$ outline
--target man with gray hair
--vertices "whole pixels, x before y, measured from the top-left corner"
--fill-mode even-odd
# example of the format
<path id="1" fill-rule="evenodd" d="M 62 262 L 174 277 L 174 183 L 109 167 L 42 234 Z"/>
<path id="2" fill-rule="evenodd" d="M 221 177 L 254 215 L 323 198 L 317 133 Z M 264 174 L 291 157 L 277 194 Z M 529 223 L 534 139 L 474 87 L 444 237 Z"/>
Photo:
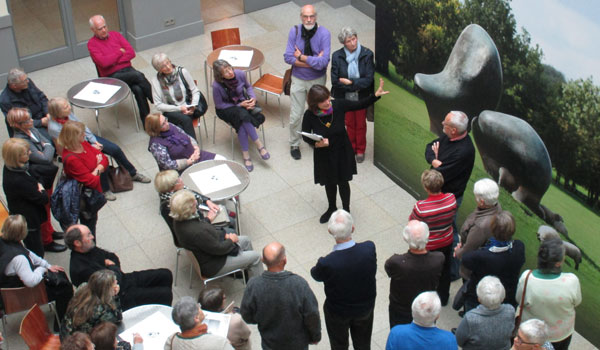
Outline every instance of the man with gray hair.
<path id="1" fill-rule="evenodd" d="M 311 269 L 311 275 L 317 282 L 324 282 L 326 298 L 323 308 L 331 349 L 348 349 L 349 345 L 348 336 L 350 331 L 354 349 L 370 349 L 376 291 L 376 283 L 375 276 L 377 268 L 375 244 L 371 241 L 357 243 L 351 238 L 355 228 L 352 217 L 347 211 L 341 209 L 334 212 L 331 216 L 328 223 L 328 230 L 336 242 L 331 253 L 324 257 L 319 258 L 316 265 Z"/>
<path id="2" fill-rule="evenodd" d="M 420 293 L 412 303 L 412 310 L 413 322 L 409 324 L 399 325 L 393 327 L 388 337 L 386 346 L 386 350 L 428 350 L 432 349 L 441 350 L 457 350 L 458 348 L 454 335 L 451 332 L 437 328 L 435 324 L 439 316 L 441 309 L 441 302 L 436 292 L 432 291 Z"/>
<path id="3" fill-rule="evenodd" d="M 124 37 L 118 31 L 109 31 L 104 18 L 102 15 L 94 15 L 89 20 L 90 28 L 95 35 L 89 39 L 87 46 L 90 56 L 95 64 L 100 77 L 112 77 L 123 81 L 129 86 L 134 96 L 138 106 L 139 111 L 139 115 L 143 124 L 150 111 L 148 100 L 153 103 L 152 89 L 150 84 L 144 74 L 132 67 L 131 61 L 136 55 L 135 51 Z"/>
<path id="4" fill-rule="evenodd" d="M 412 322 L 411 304 L 415 297 L 424 291 L 435 290 L 438 286 L 445 260 L 444 253 L 437 251 L 428 251 L 425 246 L 428 242 L 429 234 L 428 225 L 421 221 L 411 220 L 403 230 L 403 238 L 409 246 L 408 252 L 404 254 L 394 254 L 385 263 L 385 271 L 391 279 L 390 286 L 389 322 L 391 328 L 399 324 L 408 324 Z"/>
<path id="5" fill-rule="evenodd" d="M 554 350 L 554 348 L 548 340 L 548 330 L 544 321 L 537 319 L 529 319 L 529 320 L 522 322 L 519 327 L 518 332 L 514 339 L 512 350 Z"/>
<path id="6" fill-rule="evenodd" d="M 498 200 L 499 194 L 499 187 L 492 179 L 485 178 L 477 181 L 474 185 L 473 191 L 477 206 L 475 210 L 467 217 L 462 226 L 460 232 L 460 242 L 455 249 L 455 254 L 456 258 L 461 259 L 464 254 L 477 249 L 484 245 L 491 238 L 492 234 L 490 225 L 493 218 L 503 210 Z M 470 278 L 470 271 L 461 265 L 460 272 L 461 276 L 466 279 Z"/>
<path id="7" fill-rule="evenodd" d="M 169 336 L 165 343 L 165 348 L 173 350 L 196 349 L 208 349 L 233 350 L 233 348 L 227 339 L 223 337 L 207 333 L 207 325 L 202 322 L 205 316 L 201 309 L 200 305 L 190 296 L 184 296 L 173 306 L 172 313 L 172 319 L 180 328 L 182 332 L 177 332 Z"/>
<path id="8" fill-rule="evenodd" d="M 302 118 L 309 89 L 316 84 L 325 85 L 327 69 L 330 59 L 331 36 L 329 31 L 324 27 L 317 24 L 317 13 L 313 5 L 307 4 L 301 8 L 300 17 L 302 24 L 296 25 L 290 30 L 284 57 L 285 63 L 292 65 L 292 81 L 290 89 L 290 133 L 289 137 L 291 157 L 297 160 L 301 158 L 300 145 L 300 134 Z"/>
<path id="9" fill-rule="evenodd" d="M 9 110 L 16 107 L 28 109 L 33 120 L 34 125 L 48 140 L 52 140 L 47 130 L 48 123 L 50 119 L 48 112 L 48 99 L 44 93 L 40 90 L 21 68 L 11 68 L 7 75 L 7 83 L 5 88 L 0 95 L 0 108 L 6 117 Z M 13 137 L 14 132 L 5 117 L 9 137 Z"/>

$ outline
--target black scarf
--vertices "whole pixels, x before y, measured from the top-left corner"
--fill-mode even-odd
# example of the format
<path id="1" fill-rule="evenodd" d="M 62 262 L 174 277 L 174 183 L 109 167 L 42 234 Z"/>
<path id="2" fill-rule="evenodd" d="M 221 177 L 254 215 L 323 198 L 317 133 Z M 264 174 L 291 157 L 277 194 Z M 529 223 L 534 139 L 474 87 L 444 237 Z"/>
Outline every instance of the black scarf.
<path id="1" fill-rule="evenodd" d="M 315 35 L 318 28 L 318 24 L 316 22 L 314 26 L 311 30 L 306 30 L 306 29 L 303 24 L 301 27 L 301 36 L 304 40 L 304 50 L 303 54 L 306 56 L 311 56 L 314 54 L 313 53 L 310 41 L 313 36 Z"/>
<path id="2" fill-rule="evenodd" d="M 234 75 L 234 77 L 230 79 L 223 78 L 223 86 L 225 89 L 230 101 L 237 105 L 238 101 L 242 100 L 241 96 L 236 95 L 237 85 L 238 87 L 239 83 L 237 79 L 237 76 Z"/>

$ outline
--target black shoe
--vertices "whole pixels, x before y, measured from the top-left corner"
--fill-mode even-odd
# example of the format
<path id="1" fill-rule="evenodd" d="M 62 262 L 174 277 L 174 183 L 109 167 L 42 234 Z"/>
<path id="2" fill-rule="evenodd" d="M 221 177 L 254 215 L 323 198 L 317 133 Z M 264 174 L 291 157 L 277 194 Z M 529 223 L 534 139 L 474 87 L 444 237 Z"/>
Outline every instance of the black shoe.
<path id="1" fill-rule="evenodd" d="M 332 209 L 329 209 L 320 217 L 319 222 L 322 224 L 327 223 L 332 214 L 338 209 L 336 208 Z"/>
<path id="2" fill-rule="evenodd" d="M 456 334 L 457 328 L 451 328 L 451 332 L 454 334 Z"/>
<path id="3" fill-rule="evenodd" d="M 67 249 L 66 245 L 61 244 L 54 242 L 51 243 L 47 245 L 44 245 L 44 251 L 47 252 L 62 252 L 66 250 Z"/>
<path id="4" fill-rule="evenodd" d="M 298 146 L 291 146 L 291 148 L 290 153 L 293 159 L 297 160 L 301 159 L 301 154 L 300 150 Z"/>
<path id="5" fill-rule="evenodd" d="M 56 231 L 54 232 L 53 232 L 52 236 L 53 240 L 60 240 L 64 238 L 64 232 Z"/>
<path id="6" fill-rule="evenodd" d="M 465 313 L 465 311 L 462 311 L 462 310 L 458 312 L 459 317 L 463 318 Z"/>

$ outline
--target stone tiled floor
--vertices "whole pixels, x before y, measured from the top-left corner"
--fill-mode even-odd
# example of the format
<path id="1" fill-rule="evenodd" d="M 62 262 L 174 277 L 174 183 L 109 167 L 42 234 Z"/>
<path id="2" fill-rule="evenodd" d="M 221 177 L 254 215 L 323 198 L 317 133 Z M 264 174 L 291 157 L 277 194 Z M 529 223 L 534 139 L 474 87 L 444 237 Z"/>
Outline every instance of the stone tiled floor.
<path id="1" fill-rule="evenodd" d="M 249 186 L 242 196 L 242 232 L 251 237 L 255 249 L 260 250 L 267 243 L 277 240 L 286 246 L 288 255 L 287 269 L 305 277 L 322 305 L 325 298 L 322 284 L 311 279 L 309 271 L 319 257 L 328 253 L 334 243 L 325 226 L 318 223 L 319 216 L 326 208 L 326 199 L 323 188 L 313 183 L 311 150 L 302 144 L 303 159 L 293 161 L 289 155 L 287 120 L 289 109 L 289 98 L 281 98 L 286 127 L 282 129 L 275 99 L 271 97 L 268 105 L 262 105 L 267 117 L 265 125 L 268 148 L 272 156 L 269 161 L 262 161 L 255 150 L 250 151 L 255 165 Z M 356 227 L 355 240 L 374 240 L 378 251 L 377 296 L 372 343 L 372 349 L 384 349 L 389 330 L 387 313 L 389 281 L 383 269 L 384 261 L 394 253 L 407 251 L 407 247 L 401 238 L 401 232 L 415 200 L 373 165 L 373 124 L 368 124 L 366 161 L 358 166 L 358 174 L 351 183 L 352 195 L 351 207 Z M 158 213 L 158 199 L 153 185 L 136 183 L 133 191 L 117 194 L 117 201 L 108 203 L 100 212 L 97 234 L 98 246 L 118 253 L 125 271 L 163 267 L 175 270 L 175 251 L 169 230 Z M 299 6 L 291 2 L 264 10 L 231 18 L 206 25 L 205 32 L 228 27 L 240 27 L 242 43 L 259 48 L 266 56 L 263 73 L 283 74 L 287 66 L 282 57 L 290 25 L 299 22 Z M 148 136 L 142 132 L 136 133 L 130 105 L 123 103 L 114 109 L 101 112 L 102 135 L 121 145 L 128 157 L 138 169 L 152 178 L 158 171 L 155 161 L 147 150 Z M 133 64 L 149 77 L 155 73 L 149 62 L 153 54 L 161 51 L 167 53 L 174 63 L 185 66 L 198 81 L 200 89 L 205 92 L 204 61 L 211 48 L 210 35 L 206 34 L 137 53 Z M 90 59 L 86 58 L 28 74 L 49 97 L 65 96 L 70 86 L 82 80 L 96 77 L 96 72 Z M 316 4 L 320 22 L 332 32 L 332 51 L 341 48 L 336 36 L 342 26 L 349 24 L 355 27 L 362 45 L 374 49 L 374 21 L 350 6 L 334 9 L 322 2 Z M 186 295 L 197 296 L 201 288 L 199 280 L 194 274 L 190 290 L 189 261 L 183 254 L 180 259 L 178 284 L 174 288 L 175 300 Z M 204 148 L 231 158 L 229 130 L 223 123 L 217 122 L 216 143 L 204 138 Z M 223 287 L 229 299 L 241 303 L 243 288 L 241 281 L 225 278 L 211 283 Z M 21 315 L 10 316 L 7 333 L 12 348 L 21 349 L 25 347 L 17 332 Z M 450 307 L 444 307 L 438 325 L 444 329 L 456 327 L 461 320 Z M 75 113 L 95 132 L 96 127 L 92 111 L 76 109 Z M 69 253 L 50 254 L 46 258 L 52 263 L 68 267 Z M 577 335 L 573 342 L 572 349 L 589 349 L 594 348 Z M 329 344 L 323 322 L 323 341 L 310 349 L 329 349 Z M 260 336 L 255 326 L 251 326 L 254 349 L 260 348 Z M 212 106 L 206 118 L 210 135 L 213 126 L 214 110 Z M 0 125 L 0 142 L 8 138 L 3 121 Z M 122 126 L 117 130 L 114 116 L 118 110 Z M 239 146 L 236 140 L 235 160 L 240 160 Z M 451 294 L 459 287 L 453 282 Z M 259 78 L 256 71 L 252 79 Z"/>

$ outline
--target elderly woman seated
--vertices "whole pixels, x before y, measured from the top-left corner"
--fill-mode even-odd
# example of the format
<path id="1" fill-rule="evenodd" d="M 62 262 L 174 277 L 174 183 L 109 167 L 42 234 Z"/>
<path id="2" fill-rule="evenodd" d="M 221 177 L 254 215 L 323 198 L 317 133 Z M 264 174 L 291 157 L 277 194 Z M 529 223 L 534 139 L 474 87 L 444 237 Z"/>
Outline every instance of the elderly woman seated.
<path id="1" fill-rule="evenodd" d="M 178 126 L 186 132 L 190 137 L 196 138 L 193 123 L 193 119 L 199 119 L 206 111 L 206 101 L 197 87 L 195 82 L 188 70 L 180 66 L 175 66 L 165 53 L 157 53 L 152 58 L 151 62 L 157 73 L 151 80 L 153 98 L 155 107 L 172 123 Z"/>
<path id="2" fill-rule="evenodd" d="M 171 216 L 174 220 L 173 225 L 176 237 L 182 247 L 193 252 L 201 268 L 203 277 L 211 277 L 224 274 L 239 269 L 249 269 L 250 276 L 259 276 L 263 270 L 260 254 L 252 250 L 251 240 L 246 236 L 239 236 L 234 233 L 229 233 L 225 230 L 214 226 L 200 216 L 198 212 L 198 203 L 193 193 L 187 190 L 178 190 L 171 199 Z M 205 216 L 210 220 L 219 213 L 211 209 Z"/>
<path id="3" fill-rule="evenodd" d="M 248 326 L 242 318 L 239 312 L 232 311 L 227 309 L 225 304 L 226 298 L 223 289 L 216 287 L 218 288 L 206 288 L 200 293 L 199 300 L 202 310 L 225 313 L 231 316 L 228 331 L 227 338 L 236 350 L 251 350 L 251 343 L 249 339 L 251 332 Z M 232 302 L 230 306 L 234 306 Z"/>
<path id="4" fill-rule="evenodd" d="M 548 340 L 548 329 L 544 321 L 537 319 L 531 319 L 521 323 L 519 327 L 518 332 L 514 339 L 512 350 L 554 350 L 554 348 Z"/>
<path id="5" fill-rule="evenodd" d="M 219 336 L 207 333 L 208 326 L 202 322 L 205 317 L 198 303 L 191 296 L 183 296 L 173 307 L 172 314 L 173 322 L 180 326 L 181 331 L 173 334 L 167 338 L 165 345 L 165 349 L 173 350 L 206 349 L 233 350 L 227 339 Z"/>
<path id="6" fill-rule="evenodd" d="M 145 131 L 150 137 L 148 150 L 150 151 L 156 160 L 160 170 L 164 170 L 173 169 L 181 172 L 191 165 L 205 160 L 218 159 L 225 159 L 224 157 L 213 153 L 202 150 L 198 147 L 196 140 L 191 137 L 180 128 L 169 122 L 165 116 L 159 113 L 155 113 L 147 116 L 145 122 Z"/>
<path id="7" fill-rule="evenodd" d="M 515 311 L 514 307 L 508 304 L 501 304 L 505 297 L 505 290 L 502 284 L 498 278 L 493 276 L 485 276 L 477 285 L 477 294 L 480 305 L 476 308 L 471 310 L 465 314 L 456 332 L 457 343 L 465 350 L 487 348 L 491 349 L 506 350 L 510 349 L 511 345 L 510 341 L 514 327 L 514 319 Z"/>

